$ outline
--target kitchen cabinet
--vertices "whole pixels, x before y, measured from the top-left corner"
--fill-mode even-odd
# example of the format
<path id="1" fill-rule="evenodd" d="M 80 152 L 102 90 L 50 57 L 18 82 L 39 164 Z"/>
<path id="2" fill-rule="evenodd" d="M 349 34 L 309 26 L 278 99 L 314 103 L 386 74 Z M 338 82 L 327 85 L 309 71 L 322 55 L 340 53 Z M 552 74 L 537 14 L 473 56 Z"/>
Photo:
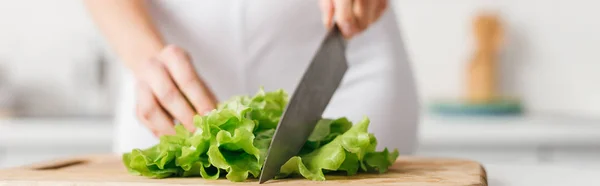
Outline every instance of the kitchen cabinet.
<path id="1" fill-rule="evenodd" d="M 112 137 L 112 120 L 109 118 L 19 118 L 17 119 L 8 119 L 0 120 L 0 168 L 12 167 L 47 160 L 64 157 L 84 154 L 107 153 L 111 153 Z"/>
<path id="2" fill-rule="evenodd" d="M 600 168 L 600 121 L 592 119 L 536 115 L 530 115 L 521 117 L 453 117 L 427 116 L 423 117 L 420 134 L 421 142 L 417 155 L 434 156 L 445 156 L 471 159 L 485 163 L 502 164 L 542 164 Z"/>
<path id="3" fill-rule="evenodd" d="M 600 168 L 600 147 L 558 147 L 560 148 L 549 149 L 549 159 L 548 163 L 555 165 L 565 165 L 572 166 L 580 168 Z"/>
<path id="4" fill-rule="evenodd" d="M 514 148 L 490 146 L 492 147 L 450 148 L 421 148 L 417 153 L 418 156 L 450 157 L 471 159 L 486 164 L 502 164 L 525 165 L 556 165 L 577 167 L 586 168 L 593 168 L 600 169 L 600 151 L 590 149 L 595 147 L 579 147 L 578 149 L 570 148 L 550 148 L 546 147 L 532 148 Z"/>
<path id="5" fill-rule="evenodd" d="M 539 160 L 537 152 L 535 149 L 523 148 L 518 148 L 514 149 L 508 148 L 484 147 L 478 148 L 460 148 L 422 148 L 418 150 L 417 155 L 422 156 L 445 157 L 462 158 L 474 160 L 483 163 L 498 163 L 521 164 L 538 164 Z"/>

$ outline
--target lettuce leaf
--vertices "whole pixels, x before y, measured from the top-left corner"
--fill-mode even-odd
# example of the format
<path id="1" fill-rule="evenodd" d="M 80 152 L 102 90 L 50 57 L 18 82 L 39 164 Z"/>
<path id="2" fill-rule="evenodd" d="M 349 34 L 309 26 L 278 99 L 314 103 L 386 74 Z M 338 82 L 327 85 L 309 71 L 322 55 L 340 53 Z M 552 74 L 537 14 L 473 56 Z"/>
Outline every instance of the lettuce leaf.
<path id="1" fill-rule="evenodd" d="M 363 171 L 378 170 L 382 173 L 387 171 L 387 168 L 393 164 L 398 155 L 397 150 L 390 154 L 386 148 L 383 152 L 374 152 L 377 143 L 373 135 L 368 133 L 369 118 L 364 118 L 363 120 L 342 134 L 336 137 L 330 142 L 320 147 L 309 153 L 294 157 L 283 165 L 277 178 L 282 178 L 287 177 L 293 174 L 298 174 L 310 180 L 321 181 L 325 180 L 323 170 L 330 171 L 345 171 L 349 176 L 356 174 L 360 166 Z M 311 137 L 315 136 L 317 132 L 313 132 Z M 344 117 L 341 121 L 346 121 Z"/>
<path id="2" fill-rule="evenodd" d="M 133 149 L 130 153 L 123 153 L 122 160 L 128 171 L 132 174 L 152 178 L 185 177 L 199 176 L 206 179 L 219 179 L 223 174 L 229 181 L 240 182 L 245 181 L 250 177 L 258 178 L 269 146 L 278 123 L 288 102 L 288 94 L 281 89 L 267 93 L 261 88 L 253 97 L 245 96 L 236 96 L 218 105 L 216 109 L 202 116 L 198 115 L 194 117 L 194 124 L 197 128 L 195 133 L 188 132 L 182 125 L 175 125 L 176 135 L 162 136 L 159 144 L 147 149 Z M 361 172 L 375 172 L 384 173 L 395 161 L 399 154 L 397 150 L 390 152 L 386 149 L 380 152 L 375 152 L 377 141 L 373 134 L 367 132 L 370 120 L 366 117 L 355 125 L 345 117 L 334 119 L 325 118 L 319 121 L 312 133 L 298 155 L 292 158 L 284 164 L 276 178 L 279 179 L 294 176 L 300 176 L 312 180 L 325 180 L 325 174 L 332 172 L 344 172 L 350 176 Z"/>

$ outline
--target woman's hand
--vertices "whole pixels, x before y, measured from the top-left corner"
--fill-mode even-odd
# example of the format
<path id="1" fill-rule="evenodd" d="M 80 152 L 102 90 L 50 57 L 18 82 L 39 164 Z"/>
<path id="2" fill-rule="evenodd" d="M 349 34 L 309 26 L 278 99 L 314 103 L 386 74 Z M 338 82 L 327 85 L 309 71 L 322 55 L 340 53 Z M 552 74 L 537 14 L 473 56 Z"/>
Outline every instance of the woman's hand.
<path id="1" fill-rule="evenodd" d="M 373 22 L 377 21 L 389 4 L 387 0 L 320 0 L 320 5 L 323 15 L 323 22 L 327 28 L 331 28 L 333 24 L 337 24 L 345 37 L 350 38 L 359 33 L 367 29 Z M 335 19 L 335 23 L 331 21 Z"/>
<path id="2" fill-rule="evenodd" d="M 168 134 L 174 134 L 174 119 L 178 120 L 190 131 L 194 131 L 193 118 L 195 114 L 203 114 L 210 111 L 215 108 L 216 102 L 214 95 L 198 76 L 191 62 L 190 58 L 184 50 L 175 46 L 166 46 L 159 54 L 145 62 L 138 63 L 133 70 L 138 81 L 137 104 L 136 113 L 139 120 L 143 123 L 157 136 Z"/>
<path id="3" fill-rule="evenodd" d="M 149 128 L 157 136 L 168 134 L 174 134 L 174 120 L 178 120 L 190 131 L 194 131 L 193 118 L 195 114 L 203 114 L 215 108 L 216 101 L 213 94 L 196 73 L 189 57 L 183 49 L 175 46 L 165 46 L 159 31 L 155 27 L 147 10 L 146 1 L 142 0 L 85 0 L 85 4 L 94 21 L 122 60 L 135 76 L 138 85 L 136 111 L 137 118 Z"/>

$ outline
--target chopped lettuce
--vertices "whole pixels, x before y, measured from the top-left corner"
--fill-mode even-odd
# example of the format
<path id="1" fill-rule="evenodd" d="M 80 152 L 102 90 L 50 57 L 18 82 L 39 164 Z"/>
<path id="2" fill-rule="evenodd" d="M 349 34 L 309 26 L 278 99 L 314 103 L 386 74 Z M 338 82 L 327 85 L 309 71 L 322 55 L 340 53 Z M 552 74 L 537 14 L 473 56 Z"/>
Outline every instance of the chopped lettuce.
<path id="1" fill-rule="evenodd" d="M 147 149 L 135 149 L 122 155 L 123 163 L 131 174 L 152 178 L 185 177 L 199 176 L 206 179 L 217 179 L 224 175 L 228 180 L 236 182 L 246 181 L 250 176 L 255 178 L 259 176 L 269 146 L 277 125 L 288 102 L 288 94 L 282 90 L 266 92 L 261 88 L 257 94 L 252 97 L 246 96 L 237 96 L 218 105 L 216 109 L 202 116 L 198 115 L 194 117 L 194 124 L 197 128 L 195 133 L 188 132 L 182 125 L 175 125 L 176 135 L 162 136 L 159 144 Z M 385 173 L 399 155 L 397 150 L 390 152 L 386 149 L 380 152 L 375 152 L 377 141 L 373 134 L 368 133 L 369 120 L 366 116 L 362 121 L 355 124 L 345 118 L 330 119 L 326 118 L 319 121 L 312 133 L 298 155 L 292 158 L 284 164 L 276 178 L 279 179 L 294 176 L 300 176 L 312 180 L 325 180 L 325 174 L 332 172 L 343 172 L 350 176 L 362 171 Z"/>

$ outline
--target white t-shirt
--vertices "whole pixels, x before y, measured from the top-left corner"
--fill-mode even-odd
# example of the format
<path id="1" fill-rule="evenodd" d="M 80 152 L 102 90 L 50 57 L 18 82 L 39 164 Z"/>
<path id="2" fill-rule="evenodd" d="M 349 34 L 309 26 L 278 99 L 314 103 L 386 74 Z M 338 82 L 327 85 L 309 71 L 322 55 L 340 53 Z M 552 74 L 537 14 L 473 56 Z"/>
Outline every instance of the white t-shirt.
<path id="1" fill-rule="evenodd" d="M 262 85 L 267 91 L 283 88 L 291 94 L 327 32 L 321 22 L 321 13 L 316 0 L 258 0 L 254 1 L 238 0 L 187 0 L 169 1 L 153 0 L 148 7 L 157 26 L 168 43 L 177 45 L 187 50 L 191 56 L 197 71 L 215 93 L 220 102 L 236 95 L 254 95 Z M 418 105 L 415 83 L 396 19 L 392 8 L 388 8 L 379 20 L 362 33 L 348 42 L 347 56 L 350 66 L 340 87 L 334 96 L 325 112 L 323 117 L 346 117 L 356 123 L 366 115 L 371 121 L 369 130 L 378 138 L 378 149 L 389 148 L 398 148 L 401 154 L 412 154 L 417 143 Z M 137 120 L 135 113 L 135 91 L 134 80 L 128 71 L 124 73 L 116 115 L 116 129 L 115 152 L 127 152 L 134 148 L 145 148 L 156 144 L 159 140 Z"/>

